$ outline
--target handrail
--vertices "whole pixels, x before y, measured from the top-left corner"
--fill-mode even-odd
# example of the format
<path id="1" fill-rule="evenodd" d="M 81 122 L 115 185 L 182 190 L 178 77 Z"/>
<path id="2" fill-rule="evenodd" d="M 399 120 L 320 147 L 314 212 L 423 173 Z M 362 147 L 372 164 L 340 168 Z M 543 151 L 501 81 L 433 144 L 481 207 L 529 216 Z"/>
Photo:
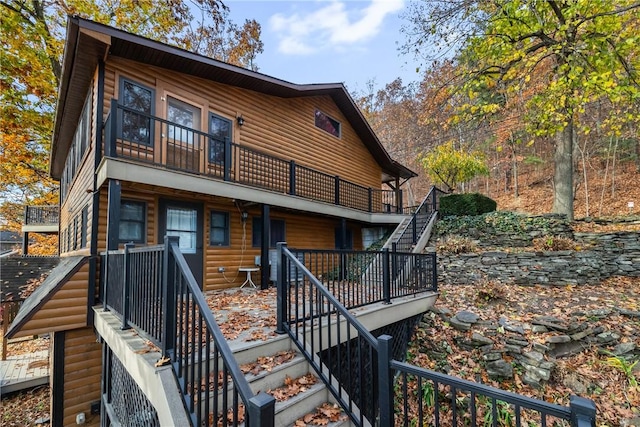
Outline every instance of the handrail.
<path id="1" fill-rule="evenodd" d="M 123 330 L 132 327 L 142 336 L 147 337 L 161 349 L 163 360 L 170 363 L 177 379 L 185 407 L 190 414 L 192 425 L 237 425 L 244 422 L 248 426 L 273 425 L 275 400 L 272 396 L 262 393 L 257 395 L 253 393 L 213 315 L 180 249 L 178 237 L 166 237 L 163 245 L 136 248 L 131 244 L 126 244 L 124 250 L 102 252 L 104 269 L 101 281 L 104 305 L 121 316 Z"/>
<path id="2" fill-rule="evenodd" d="M 218 138 L 206 132 L 190 128 L 119 104 L 116 99 L 111 99 L 111 108 L 105 121 L 105 155 L 111 157 L 121 157 L 230 181 L 304 198 L 374 213 L 403 213 L 401 191 L 367 187 L 297 163 L 293 160 L 281 158 L 252 147 L 242 145 Z M 137 116 L 144 131 L 140 134 L 133 132 L 131 138 L 124 138 L 121 121 L 124 113 Z M 173 139 L 168 136 L 172 133 L 179 136 Z"/>
<path id="3" fill-rule="evenodd" d="M 393 244 L 394 250 L 407 251 L 411 251 L 411 247 L 416 244 L 419 237 L 427 226 L 432 215 L 437 211 L 439 203 L 439 193 L 445 193 L 433 185 L 419 206 L 412 215 L 410 220 L 403 231 Z"/>
<path id="4" fill-rule="evenodd" d="M 377 406 L 375 380 L 375 355 L 377 351 L 377 340 L 304 265 L 292 252 L 288 250 L 285 243 L 279 242 L 277 246 L 278 254 L 278 299 L 277 332 L 288 334 L 335 398 L 357 426 L 365 425 L 367 419 L 373 423 Z M 345 354 L 348 363 L 341 364 L 340 354 Z M 342 330 L 342 319 L 347 322 L 347 327 Z M 359 375 L 351 375 L 356 371 Z M 353 369 L 354 363 L 358 367 Z"/>

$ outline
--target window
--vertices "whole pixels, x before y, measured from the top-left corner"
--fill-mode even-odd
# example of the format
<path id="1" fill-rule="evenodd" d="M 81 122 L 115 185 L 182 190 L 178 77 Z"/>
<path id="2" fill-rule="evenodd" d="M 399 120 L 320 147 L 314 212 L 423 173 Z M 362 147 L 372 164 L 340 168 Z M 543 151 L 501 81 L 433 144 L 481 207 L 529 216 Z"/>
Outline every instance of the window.
<path id="1" fill-rule="evenodd" d="M 195 136 L 193 130 L 200 130 L 200 109 L 191 105 L 170 97 L 167 97 L 167 121 L 180 126 L 168 125 L 168 138 L 175 141 L 183 142 L 189 144 L 193 144 Z"/>
<path id="2" fill-rule="evenodd" d="M 221 165 L 224 164 L 224 150 L 226 141 L 231 141 L 232 133 L 232 121 L 214 114 L 210 114 L 209 125 L 209 133 L 212 137 L 210 142 L 209 155 L 209 162 Z"/>
<path id="3" fill-rule="evenodd" d="M 210 226 L 210 246 L 229 246 L 230 239 L 229 214 L 228 212 L 211 211 Z"/>
<path id="4" fill-rule="evenodd" d="M 80 232 L 81 236 L 80 247 L 84 249 L 87 245 L 87 238 L 88 216 L 88 206 L 85 206 L 82 211 L 81 215 L 81 228 Z"/>
<path id="5" fill-rule="evenodd" d="M 150 116 L 154 115 L 154 91 L 146 87 L 132 81 L 125 79 L 121 79 L 120 86 L 120 101 L 121 105 L 133 111 L 122 111 L 122 115 L 119 121 L 120 128 L 119 137 L 130 142 L 147 145 L 151 145 L 152 141 L 152 129 Z"/>
<path id="6" fill-rule="evenodd" d="M 146 206 L 144 202 L 130 201 L 123 200 L 121 203 L 120 212 L 119 235 L 119 241 L 124 242 L 145 243 L 146 219 Z"/>
<path id="7" fill-rule="evenodd" d="M 195 254 L 197 241 L 197 210 L 192 208 L 172 207 L 167 207 L 166 212 L 166 236 L 179 236 L 179 247 L 184 254 Z"/>
<path id="8" fill-rule="evenodd" d="M 90 144 L 91 131 L 91 120 L 92 92 L 90 91 L 86 98 L 82 113 L 76 128 L 75 133 L 66 158 L 60 184 L 60 193 L 61 203 L 65 198 L 78 169 L 82 163 L 82 160 L 87 149 Z"/>
<path id="9" fill-rule="evenodd" d="M 335 249 L 346 249 L 353 250 L 353 231 L 349 229 L 346 230 L 346 243 L 343 248 L 342 235 L 342 231 L 340 227 L 335 228 Z"/>
<path id="10" fill-rule="evenodd" d="M 269 246 L 275 249 L 276 243 L 286 241 L 285 236 L 285 220 L 271 219 L 270 222 L 270 239 Z M 262 244 L 262 221 L 261 217 L 254 217 L 252 225 L 252 247 L 260 247 Z"/>
<path id="11" fill-rule="evenodd" d="M 319 110 L 315 110 L 315 126 L 327 132 L 336 137 L 341 138 L 341 124 L 337 121 Z"/>

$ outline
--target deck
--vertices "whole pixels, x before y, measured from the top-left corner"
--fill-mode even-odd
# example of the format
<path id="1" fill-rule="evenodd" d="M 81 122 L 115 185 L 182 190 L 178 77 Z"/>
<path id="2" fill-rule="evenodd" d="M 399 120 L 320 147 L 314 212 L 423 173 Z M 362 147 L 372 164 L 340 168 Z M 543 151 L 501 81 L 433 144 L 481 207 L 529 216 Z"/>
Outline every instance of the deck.
<path id="1" fill-rule="evenodd" d="M 1 395 L 49 383 L 49 352 L 46 350 L 36 352 L 10 356 L 4 361 L 0 361 L 0 393 Z"/>

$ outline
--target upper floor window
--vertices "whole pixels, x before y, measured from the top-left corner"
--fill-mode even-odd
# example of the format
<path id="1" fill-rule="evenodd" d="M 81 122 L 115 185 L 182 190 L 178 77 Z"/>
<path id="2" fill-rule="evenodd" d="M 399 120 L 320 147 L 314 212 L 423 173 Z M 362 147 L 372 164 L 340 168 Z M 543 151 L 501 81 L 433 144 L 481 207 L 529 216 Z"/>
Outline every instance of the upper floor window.
<path id="1" fill-rule="evenodd" d="M 327 132 L 336 137 L 341 138 L 341 124 L 336 120 L 330 117 L 321 111 L 316 109 L 315 114 L 315 126 Z"/>
<path id="2" fill-rule="evenodd" d="M 152 129 L 150 116 L 154 115 L 155 95 L 154 90 L 140 84 L 121 77 L 120 86 L 120 104 L 125 107 L 133 111 L 123 111 L 119 121 L 120 127 L 119 137 L 128 141 L 140 144 L 151 145 L 152 141 Z"/>
<path id="3" fill-rule="evenodd" d="M 231 120 L 225 118 L 212 113 L 211 112 L 209 122 L 209 134 L 213 136 L 210 142 L 209 157 L 209 162 L 222 165 L 224 162 L 224 156 L 225 142 L 231 140 L 232 134 L 232 124 Z"/>

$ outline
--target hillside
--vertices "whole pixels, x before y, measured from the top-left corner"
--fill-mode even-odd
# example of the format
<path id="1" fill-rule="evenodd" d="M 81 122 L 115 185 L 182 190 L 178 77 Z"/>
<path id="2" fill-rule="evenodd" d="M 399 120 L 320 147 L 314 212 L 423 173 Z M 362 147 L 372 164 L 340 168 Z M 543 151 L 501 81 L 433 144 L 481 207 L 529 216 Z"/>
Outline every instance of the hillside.
<path id="1" fill-rule="evenodd" d="M 595 166 L 589 170 L 588 179 L 588 200 L 585 191 L 585 187 L 581 173 L 576 175 L 577 187 L 575 198 L 575 218 L 624 216 L 629 215 L 630 211 L 627 203 L 634 202 L 634 207 L 631 213 L 635 215 L 640 214 L 640 173 L 634 163 L 628 162 L 617 169 L 614 178 L 614 183 L 612 187 L 612 176 L 610 170 L 607 174 L 605 188 L 605 169 Z M 499 210 L 513 211 L 532 214 L 539 214 L 551 212 L 553 200 L 553 190 L 551 177 L 554 175 L 551 167 L 523 171 L 519 178 L 519 197 L 514 198 L 512 186 L 506 192 L 504 180 L 498 183 L 494 180 L 490 180 L 488 195 L 497 201 Z M 481 192 L 486 194 L 486 181 L 472 186 L 472 190 Z"/>

